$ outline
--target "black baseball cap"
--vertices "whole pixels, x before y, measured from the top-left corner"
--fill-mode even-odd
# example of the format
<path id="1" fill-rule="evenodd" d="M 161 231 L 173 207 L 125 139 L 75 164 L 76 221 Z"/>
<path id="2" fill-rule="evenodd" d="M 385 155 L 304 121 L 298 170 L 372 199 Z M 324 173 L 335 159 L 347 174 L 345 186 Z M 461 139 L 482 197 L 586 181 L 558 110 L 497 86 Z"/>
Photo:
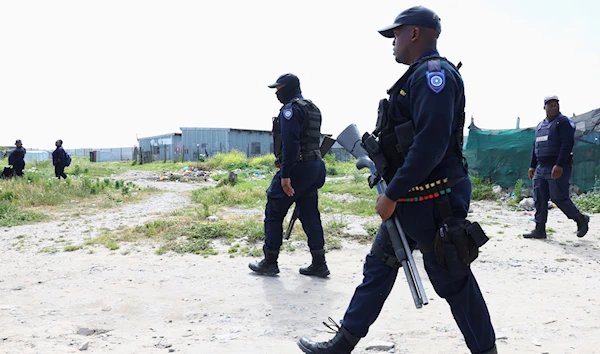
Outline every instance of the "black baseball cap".
<path id="1" fill-rule="evenodd" d="M 422 6 L 415 6 L 401 12 L 395 19 L 393 24 L 379 30 L 380 34 L 387 38 L 394 38 L 393 30 L 402 25 L 412 25 L 425 27 L 433 29 L 440 33 L 441 33 L 441 24 L 439 16 L 431 10 Z"/>
<path id="2" fill-rule="evenodd" d="M 279 76 L 275 83 L 267 86 L 270 88 L 275 88 L 280 85 L 293 86 L 299 87 L 299 80 L 297 76 L 293 74 L 289 73 Z"/>

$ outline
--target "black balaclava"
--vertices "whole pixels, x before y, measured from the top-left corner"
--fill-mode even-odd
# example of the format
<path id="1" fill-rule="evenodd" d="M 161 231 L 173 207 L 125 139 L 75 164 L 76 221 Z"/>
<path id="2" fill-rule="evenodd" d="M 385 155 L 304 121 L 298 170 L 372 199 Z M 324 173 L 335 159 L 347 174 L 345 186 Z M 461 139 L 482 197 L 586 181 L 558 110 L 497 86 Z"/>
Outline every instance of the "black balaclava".
<path id="1" fill-rule="evenodd" d="M 294 76 L 289 78 L 289 82 L 285 84 L 285 86 L 276 91 L 276 95 L 279 101 L 283 104 L 287 103 L 293 98 L 301 94 L 301 91 L 298 78 Z"/>

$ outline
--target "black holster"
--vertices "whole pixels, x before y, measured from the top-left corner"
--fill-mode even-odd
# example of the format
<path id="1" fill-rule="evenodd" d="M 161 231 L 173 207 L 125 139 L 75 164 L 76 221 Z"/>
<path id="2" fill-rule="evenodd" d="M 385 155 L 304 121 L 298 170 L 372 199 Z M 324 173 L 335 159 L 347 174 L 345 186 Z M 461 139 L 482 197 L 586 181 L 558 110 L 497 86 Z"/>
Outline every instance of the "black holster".
<path id="1" fill-rule="evenodd" d="M 362 145 L 375 165 L 380 176 L 388 183 L 392 180 L 396 172 L 403 164 L 408 151 L 414 140 L 414 130 L 412 121 L 408 120 L 393 127 L 394 128 L 387 127 L 380 131 L 376 130 L 377 136 L 367 133 L 362 136 Z"/>
<path id="2" fill-rule="evenodd" d="M 459 274 L 469 267 L 472 262 L 478 257 L 478 249 L 490 239 L 485 234 L 480 225 L 476 222 L 471 222 L 465 219 L 451 217 L 444 220 L 439 228 L 434 243 L 434 252 L 438 263 L 442 269 L 447 270 L 452 274 Z"/>

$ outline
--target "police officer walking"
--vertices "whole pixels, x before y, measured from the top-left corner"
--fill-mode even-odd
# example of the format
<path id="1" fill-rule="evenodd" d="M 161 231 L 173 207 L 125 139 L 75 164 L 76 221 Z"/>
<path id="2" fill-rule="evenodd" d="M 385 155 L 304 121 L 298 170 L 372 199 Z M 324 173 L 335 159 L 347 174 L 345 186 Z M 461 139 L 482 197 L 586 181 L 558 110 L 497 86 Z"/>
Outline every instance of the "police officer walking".
<path id="1" fill-rule="evenodd" d="M 375 207 L 382 220 L 386 220 L 396 213 L 410 242 L 417 243 L 422 253 L 426 272 L 437 294 L 446 301 L 471 353 L 496 353 L 495 336 L 486 304 L 471 269 L 467 265 L 453 272 L 443 269 L 436 259 L 433 243 L 440 226 L 447 220 L 465 220 L 470 203 L 471 185 L 462 154 L 465 98 L 463 82 L 457 68 L 437 53 L 437 39 L 441 31 L 440 18 L 431 10 L 418 5 L 401 12 L 396 18 L 393 24 L 379 31 L 384 37 L 393 38 L 394 54 L 397 62 L 409 65 L 408 70 L 388 92 L 389 99 L 384 106 L 384 121 L 380 126 L 379 145 L 386 150 L 386 162 L 399 167 L 388 180 L 388 188 L 378 198 Z M 363 270 L 363 281 L 356 289 L 335 336 L 327 342 L 315 342 L 303 336 L 297 344 L 306 354 L 350 354 L 360 339 L 366 336 L 370 327 L 377 318 L 395 282 L 398 272 L 398 263 L 384 261 L 394 255 L 385 226 L 381 226 L 371 251 L 366 257 Z M 443 199 L 434 195 L 417 202 L 408 202 L 411 190 L 417 190 L 445 179 L 449 192 Z M 404 322 L 395 326 L 397 330 L 410 325 Z M 396 149 L 409 141 L 407 149 Z"/>
<path id="2" fill-rule="evenodd" d="M 536 209 L 535 217 L 536 227 L 532 232 L 523 234 L 523 238 L 547 239 L 545 228 L 548 214 L 548 201 L 552 200 L 565 215 L 577 223 L 577 237 L 583 237 L 588 232 L 589 216 L 581 213 L 571 200 L 569 194 L 570 178 L 573 162 L 572 151 L 574 144 L 575 123 L 560 113 L 558 96 L 549 96 L 544 99 L 544 108 L 546 112 L 546 118 L 537 125 L 535 139 L 528 176 L 533 182 L 534 201 Z"/>
<path id="3" fill-rule="evenodd" d="M 299 212 L 299 219 L 308 238 L 308 244 L 312 257 L 311 265 L 299 269 L 301 274 L 325 277 L 330 274 L 325 258 L 323 230 L 318 209 L 318 189 L 322 187 L 325 181 L 326 169 L 319 150 L 321 118 L 321 114 L 316 105 L 309 100 L 303 98 L 298 77 L 292 74 L 284 74 L 268 87 L 277 89 L 276 96 L 283 105 L 278 116 L 273 121 L 274 153 L 276 157 L 276 164 L 280 169 L 275 175 L 267 191 L 267 202 L 264 222 L 265 242 L 263 246 L 264 259 L 259 262 L 251 262 L 248 267 L 255 272 L 265 275 L 275 275 L 279 273 L 278 258 L 283 236 L 283 221 L 291 205 L 295 202 Z"/>
<path id="4" fill-rule="evenodd" d="M 60 178 L 66 179 L 67 177 L 64 171 L 67 164 L 67 156 L 65 151 L 62 146 L 63 142 L 60 138 L 55 143 L 56 149 L 52 153 L 52 158 L 53 164 L 55 168 L 55 175 L 60 181 Z"/>
<path id="5" fill-rule="evenodd" d="M 26 149 L 22 147 L 22 142 L 19 138 L 15 143 L 16 148 L 11 152 L 8 158 L 8 164 L 13 166 L 14 172 L 16 176 L 22 176 L 26 164 L 24 158 L 26 154 Z"/>

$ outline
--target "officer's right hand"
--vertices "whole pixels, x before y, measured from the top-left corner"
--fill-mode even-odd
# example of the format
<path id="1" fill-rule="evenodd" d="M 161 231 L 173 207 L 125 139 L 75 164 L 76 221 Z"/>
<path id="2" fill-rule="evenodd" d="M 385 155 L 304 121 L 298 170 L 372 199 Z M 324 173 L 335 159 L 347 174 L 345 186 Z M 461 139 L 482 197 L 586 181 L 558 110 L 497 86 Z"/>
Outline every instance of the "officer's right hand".
<path id="1" fill-rule="evenodd" d="M 281 185 L 284 192 L 288 197 L 292 197 L 294 195 L 295 191 L 292 186 L 291 183 L 291 179 L 289 178 L 281 178 Z"/>
<path id="2" fill-rule="evenodd" d="M 528 171 L 528 176 L 530 180 L 532 180 L 534 176 L 536 169 L 537 168 L 530 168 Z"/>

